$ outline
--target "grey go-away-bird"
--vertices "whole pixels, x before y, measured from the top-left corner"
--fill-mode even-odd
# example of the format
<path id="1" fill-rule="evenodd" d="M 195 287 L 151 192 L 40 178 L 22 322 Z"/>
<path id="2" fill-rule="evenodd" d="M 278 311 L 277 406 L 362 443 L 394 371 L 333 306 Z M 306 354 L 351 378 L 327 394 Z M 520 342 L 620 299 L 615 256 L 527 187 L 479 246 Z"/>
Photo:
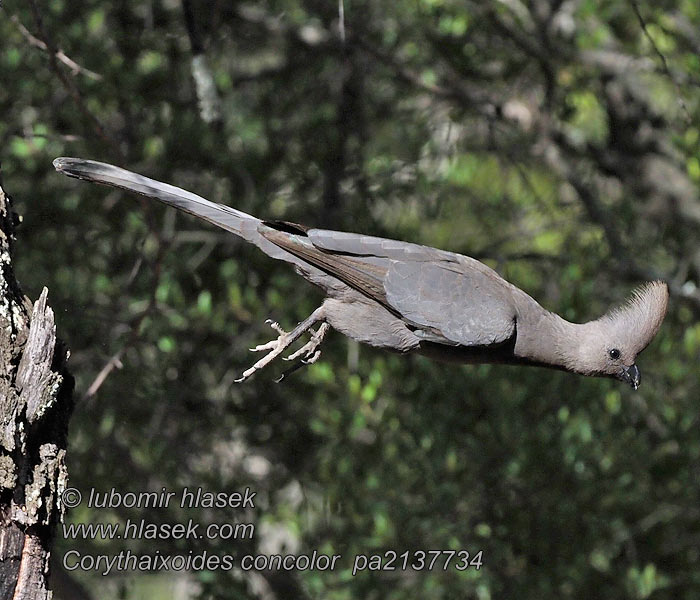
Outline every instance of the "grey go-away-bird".
<path id="1" fill-rule="evenodd" d="M 277 323 L 268 321 L 279 337 L 251 350 L 268 352 L 236 381 L 243 381 L 281 355 L 305 332 L 311 332 L 311 340 L 285 358 L 298 361 L 293 368 L 316 361 L 320 354 L 319 347 L 330 326 L 358 342 L 403 353 L 414 352 L 436 358 L 465 363 L 499 363 L 550 367 L 590 376 L 614 377 L 638 389 L 641 375 L 634 360 L 656 335 L 667 311 L 668 287 L 663 281 L 650 282 L 637 289 L 624 305 L 595 320 L 581 324 L 571 323 L 540 306 L 532 297 L 499 276 L 494 270 L 470 257 L 421 245 L 370 236 L 312 228 L 283 221 L 266 221 L 227 206 L 213 203 L 194 194 L 108 164 L 76 158 L 57 158 L 53 163 L 58 172 L 74 177 L 129 190 L 164 202 L 233 233 L 254 244 L 271 257 L 291 263 L 301 276 L 324 290 L 326 297 L 321 306 L 290 332 L 283 331 Z"/>

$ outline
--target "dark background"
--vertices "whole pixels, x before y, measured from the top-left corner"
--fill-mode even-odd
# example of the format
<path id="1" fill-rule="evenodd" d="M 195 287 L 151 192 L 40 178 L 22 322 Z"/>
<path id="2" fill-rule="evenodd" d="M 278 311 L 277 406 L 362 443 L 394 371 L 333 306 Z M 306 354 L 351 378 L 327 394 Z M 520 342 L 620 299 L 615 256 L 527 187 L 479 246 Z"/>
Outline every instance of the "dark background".
<path id="1" fill-rule="evenodd" d="M 254 542 L 182 542 L 57 540 L 56 584 L 82 583 L 83 591 L 63 592 L 63 598 L 478 598 L 619 598 L 694 599 L 700 595 L 700 433 L 698 419 L 700 336 L 700 201 L 700 6 L 693 0 L 650 2 L 587 0 L 556 1 L 345 0 L 342 20 L 337 2 L 306 0 L 252 2 L 32 0 L 0 11 L 0 153 L 4 183 L 23 217 L 16 254 L 18 277 L 33 300 L 47 285 L 60 336 L 69 344 L 78 403 L 70 431 L 70 484 L 82 490 L 142 491 L 202 486 L 211 491 L 257 490 Z M 290 270 L 235 238 L 152 202 L 56 175 L 50 161 L 61 155 L 107 160 L 257 215 L 423 243 L 477 257 L 566 319 L 581 321 L 597 317 L 646 279 L 664 278 L 673 292 L 663 330 L 639 360 L 644 380 L 638 393 L 619 383 L 533 368 L 448 366 L 360 347 L 336 333 L 328 336 L 321 361 L 278 385 L 272 382 L 285 365 L 274 365 L 241 386 L 232 382 L 255 358 L 246 349 L 269 339 L 268 316 L 289 328 L 318 306 L 322 295 Z M 60 557 L 73 548 L 89 554 L 207 551 L 214 554 L 340 552 L 345 558 L 334 572 L 272 573 L 243 576 L 218 571 L 159 575 L 61 573 Z M 366 573 L 350 577 L 350 557 L 357 553 L 451 548 L 484 551 L 481 570 Z M 70 512 L 70 521 L 236 521 L 238 510 L 89 510 L 83 506 Z M 209 91 L 197 91 L 195 76 L 212 79 Z"/>

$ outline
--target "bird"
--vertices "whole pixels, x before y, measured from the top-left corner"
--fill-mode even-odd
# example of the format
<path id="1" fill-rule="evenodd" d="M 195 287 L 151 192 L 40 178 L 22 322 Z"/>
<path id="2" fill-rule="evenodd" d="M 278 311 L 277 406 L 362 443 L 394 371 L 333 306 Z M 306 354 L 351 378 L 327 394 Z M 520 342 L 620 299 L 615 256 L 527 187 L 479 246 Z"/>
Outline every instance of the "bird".
<path id="1" fill-rule="evenodd" d="M 635 289 L 626 302 L 595 320 L 579 324 L 568 321 L 545 308 L 524 291 L 502 278 L 496 271 L 472 257 L 422 245 L 360 234 L 315 228 L 281 220 L 260 219 L 229 206 L 215 203 L 185 190 L 106 163 L 79 158 L 59 157 L 53 163 L 56 170 L 67 176 L 128 190 L 160 201 L 232 233 L 253 244 L 270 257 L 290 263 L 300 275 L 323 290 L 326 296 L 320 306 L 288 333 L 276 321 L 266 321 L 278 336 L 250 350 L 266 353 L 235 381 L 242 383 L 286 352 L 294 365 L 280 376 L 319 360 L 321 343 L 331 327 L 355 341 L 404 354 L 417 353 L 438 360 L 469 364 L 489 363 L 546 367 L 586 376 L 615 378 L 638 390 L 642 377 L 635 360 L 658 333 L 668 308 L 669 286 L 661 279 L 648 282 Z M 308 331 L 310 339 L 293 353 L 289 347 Z"/>

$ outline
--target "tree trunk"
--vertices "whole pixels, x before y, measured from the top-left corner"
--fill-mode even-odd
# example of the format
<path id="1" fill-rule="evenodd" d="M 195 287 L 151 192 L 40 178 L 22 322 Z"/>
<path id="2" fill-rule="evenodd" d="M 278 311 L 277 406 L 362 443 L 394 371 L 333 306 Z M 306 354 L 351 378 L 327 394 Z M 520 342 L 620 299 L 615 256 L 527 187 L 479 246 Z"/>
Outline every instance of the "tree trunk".
<path id="1" fill-rule="evenodd" d="M 63 516 L 61 494 L 68 480 L 65 462 L 67 428 L 72 409 L 73 380 L 65 367 L 69 352 L 56 340 L 53 311 L 47 305 L 48 291 L 45 287 L 34 306 L 22 292 L 14 276 L 11 259 L 16 216 L 0 181 L 0 600 L 35 600 L 52 598 L 48 586 L 48 568 L 51 544 L 56 525 Z"/>

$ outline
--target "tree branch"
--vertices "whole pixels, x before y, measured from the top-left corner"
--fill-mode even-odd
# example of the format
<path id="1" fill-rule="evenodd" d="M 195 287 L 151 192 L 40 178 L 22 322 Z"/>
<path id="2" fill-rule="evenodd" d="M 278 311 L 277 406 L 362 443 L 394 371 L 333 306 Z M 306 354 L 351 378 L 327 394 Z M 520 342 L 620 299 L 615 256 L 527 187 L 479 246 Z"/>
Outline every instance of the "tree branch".
<path id="1" fill-rule="evenodd" d="M 98 81 L 103 79 L 101 75 L 78 64 L 69 57 L 60 49 L 56 49 L 55 57 L 62 62 L 72 71 L 74 75 L 81 74 Z M 44 51 L 49 52 L 47 44 L 42 40 L 33 35 L 20 21 L 16 15 L 13 15 L 10 20 L 27 41 L 31 45 Z"/>
<path id="2" fill-rule="evenodd" d="M 96 134 L 111 147 L 113 148 L 117 156 L 122 157 L 122 153 L 119 145 L 112 135 L 108 133 L 106 129 L 98 118 L 89 110 L 73 80 L 66 76 L 58 63 L 57 57 L 58 51 L 45 30 L 41 13 L 34 0 L 29 0 L 30 7 L 32 12 L 39 35 L 42 39 L 48 50 L 49 61 L 51 68 L 57 76 L 70 96 L 73 100 L 80 111 L 92 124 Z"/>

